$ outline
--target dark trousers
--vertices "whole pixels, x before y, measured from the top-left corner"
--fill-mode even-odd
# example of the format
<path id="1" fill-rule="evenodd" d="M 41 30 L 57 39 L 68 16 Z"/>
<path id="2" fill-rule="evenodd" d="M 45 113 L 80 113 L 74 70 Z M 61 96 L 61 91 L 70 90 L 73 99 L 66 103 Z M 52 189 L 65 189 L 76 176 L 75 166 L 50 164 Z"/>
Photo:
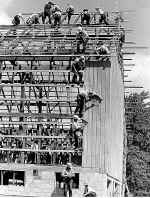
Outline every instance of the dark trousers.
<path id="1" fill-rule="evenodd" d="M 72 13 L 68 13 L 67 15 L 68 19 L 68 24 L 70 24 L 71 17 L 73 14 Z"/>
<path id="2" fill-rule="evenodd" d="M 71 180 L 67 182 L 64 182 L 64 196 L 67 197 L 67 193 L 69 190 L 69 197 L 72 197 L 72 181 Z"/>
<path id="3" fill-rule="evenodd" d="M 42 20 L 43 24 L 45 24 L 45 20 L 47 16 L 49 20 L 49 24 L 51 24 L 51 16 L 49 12 L 44 12 L 44 14 L 42 16 Z"/>
<path id="4" fill-rule="evenodd" d="M 83 102 L 78 103 L 77 101 L 77 105 L 74 113 L 77 114 L 75 113 L 79 113 L 79 114 L 80 119 L 83 115 L 84 106 L 85 106 L 84 102 Z"/>
<path id="5" fill-rule="evenodd" d="M 87 26 L 88 25 L 90 24 L 90 15 L 83 15 L 81 18 L 81 23 L 83 26 L 84 22 L 85 21 Z"/>
<path id="6" fill-rule="evenodd" d="M 59 25 L 60 25 L 61 21 L 61 17 L 60 16 L 56 17 L 58 16 L 55 16 L 54 21 L 54 26 Z"/>
<path id="7" fill-rule="evenodd" d="M 77 76 L 79 76 L 79 80 L 78 83 L 81 83 L 82 82 L 83 74 L 82 72 L 77 72 L 79 73 L 74 73 L 72 80 L 72 83 L 77 83 Z"/>
<path id="8" fill-rule="evenodd" d="M 77 40 L 77 53 L 80 53 L 80 50 L 81 44 L 82 46 L 82 52 L 81 53 L 84 53 L 85 53 L 86 47 L 88 40 L 82 41 L 84 40 Z"/>
<path id="9" fill-rule="evenodd" d="M 102 24 L 104 22 L 105 25 L 109 25 L 108 21 L 107 23 L 106 15 L 105 14 L 101 14 L 100 16 L 99 23 Z"/>

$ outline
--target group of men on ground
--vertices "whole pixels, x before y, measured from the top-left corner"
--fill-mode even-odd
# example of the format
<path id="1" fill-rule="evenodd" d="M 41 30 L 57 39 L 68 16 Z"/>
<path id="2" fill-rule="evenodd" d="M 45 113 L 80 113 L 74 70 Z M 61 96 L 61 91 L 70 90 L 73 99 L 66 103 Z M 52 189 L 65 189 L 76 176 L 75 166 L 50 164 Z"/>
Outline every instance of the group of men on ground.
<path id="1" fill-rule="evenodd" d="M 45 4 L 43 12 L 30 15 L 26 21 L 26 22 L 28 25 L 35 24 L 39 24 L 40 22 L 40 18 L 42 19 L 42 23 L 45 24 L 46 18 L 48 18 L 48 23 L 51 24 L 52 24 L 52 20 L 54 20 L 54 26 L 62 24 L 61 23 L 61 17 L 63 12 L 57 4 L 50 1 L 49 2 Z M 89 13 L 88 9 L 83 9 L 82 13 L 81 14 L 81 24 L 84 24 L 89 25 L 90 23 L 91 18 L 91 14 Z M 108 18 L 106 13 L 101 9 L 100 8 L 96 8 L 96 10 L 99 16 L 99 24 L 101 24 L 103 23 L 107 25 L 109 24 L 107 18 Z M 69 18 L 68 19 L 68 24 L 70 24 L 70 21 L 73 14 L 74 16 L 74 12 L 75 10 L 73 5 L 67 4 L 67 7 L 65 11 L 66 16 L 65 19 Z M 21 14 L 17 14 L 14 18 L 13 20 L 13 24 L 15 25 L 19 25 L 20 23 L 20 21 L 21 17 L 24 22 L 25 22 Z"/>

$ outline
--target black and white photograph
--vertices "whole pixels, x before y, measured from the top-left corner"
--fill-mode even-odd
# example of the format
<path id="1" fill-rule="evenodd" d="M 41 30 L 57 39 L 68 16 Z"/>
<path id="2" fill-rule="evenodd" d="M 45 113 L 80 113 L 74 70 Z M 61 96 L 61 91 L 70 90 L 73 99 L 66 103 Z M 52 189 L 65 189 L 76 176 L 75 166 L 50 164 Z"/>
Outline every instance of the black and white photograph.
<path id="1" fill-rule="evenodd" d="M 35 198 L 50 197 L 150 197 L 150 28 L 149 24 L 150 16 L 150 0 L 24 0 L 0 0 L 0 197 L 15 198 L 31 197 Z"/>

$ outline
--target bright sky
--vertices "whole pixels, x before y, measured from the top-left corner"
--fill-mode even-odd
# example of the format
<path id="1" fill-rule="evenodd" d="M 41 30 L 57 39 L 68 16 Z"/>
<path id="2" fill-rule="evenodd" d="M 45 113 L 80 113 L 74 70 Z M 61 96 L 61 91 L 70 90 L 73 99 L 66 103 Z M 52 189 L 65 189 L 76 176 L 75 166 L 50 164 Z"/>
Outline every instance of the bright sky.
<path id="1" fill-rule="evenodd" d="M 125 13 L 125 18 L 130 21 L 126 25 L 128 29 L 133 29 L 134 31 L 127 36 L 127 40 L 130 41 L 136 42 L 137 46 L 145 46 L 150 47 L 150 27 L 149 23 L 150 15 L 150 0 L 52 0 L 63 8 L 70 2 L 74 6 L 76 10 L 80 10 L 85 7 L 94 10 L 95 7 L 101 7 L 108 11 L 112 11 L 120 9 L 121 10 L 135 10 L 135 13 Z M 43 9 L 44 5 L 48 0 L 0 0 L 0 24 L 7 24 L 12 22 L 10 18 L 14 15 L 18 13 L 37 12 L 41 11 Z M 129 78 L 126 80 L 133 80 L 133 83 L 128 85 L 144 86 L 144 89 L 150 91 L 150 50 L 149 48 L 146 50 L 137 50 L 133 49 L 132 51 L 136 51 L 135 59 L 131 63 L 136 63 L 136 67 L 134 67 L 132 72 L 129 73 Z"/>

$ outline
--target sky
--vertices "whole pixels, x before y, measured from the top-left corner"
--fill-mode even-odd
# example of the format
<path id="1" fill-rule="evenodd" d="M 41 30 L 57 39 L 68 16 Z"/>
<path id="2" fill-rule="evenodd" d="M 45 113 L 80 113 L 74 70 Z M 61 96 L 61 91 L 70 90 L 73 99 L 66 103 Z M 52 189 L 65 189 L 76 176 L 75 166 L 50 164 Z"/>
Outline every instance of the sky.
<path id="1" fill-rule="evenodd" d="M 133 49 L 129 51 L 136 52 L 131 63 L 135 63 L 135 67 L 132 67 L 132 72 L 126 72 L 129 76 L 128 80 L 134 81 L 128 85 L 144 86 L 144 89 L 150 91 L 150 33 L 150 27 L 149 23 L 150 15 L 150 0 L 53 0 L 53 2 L 56 2 L 60 7 L 65 9 L 67 3 L 73 4 L 75 8 L 78 12 L 83 8 L 88 8 L 93 11 L 95 7 L 101 7 L 106 10 L 111 11 L 116 11 L 120 10 L 124 11 L 124 18 L 129 21 L 124 24 L 126 28 L 132 30 L 132 32 L 128 33 L 126 37 L 126 41 L 132 41 L 136 43 L 136 46 L 144 46 L 148 49 Z M 28 13 L 39 12 L 43 9 L 44 5 L 48 0 L 0 0 L 0 24 L 7 24 L 11 23 L 12 16 L 18 13 Z M 135 12 L 127 12 L 127 10 L 132 10 Z"/>

